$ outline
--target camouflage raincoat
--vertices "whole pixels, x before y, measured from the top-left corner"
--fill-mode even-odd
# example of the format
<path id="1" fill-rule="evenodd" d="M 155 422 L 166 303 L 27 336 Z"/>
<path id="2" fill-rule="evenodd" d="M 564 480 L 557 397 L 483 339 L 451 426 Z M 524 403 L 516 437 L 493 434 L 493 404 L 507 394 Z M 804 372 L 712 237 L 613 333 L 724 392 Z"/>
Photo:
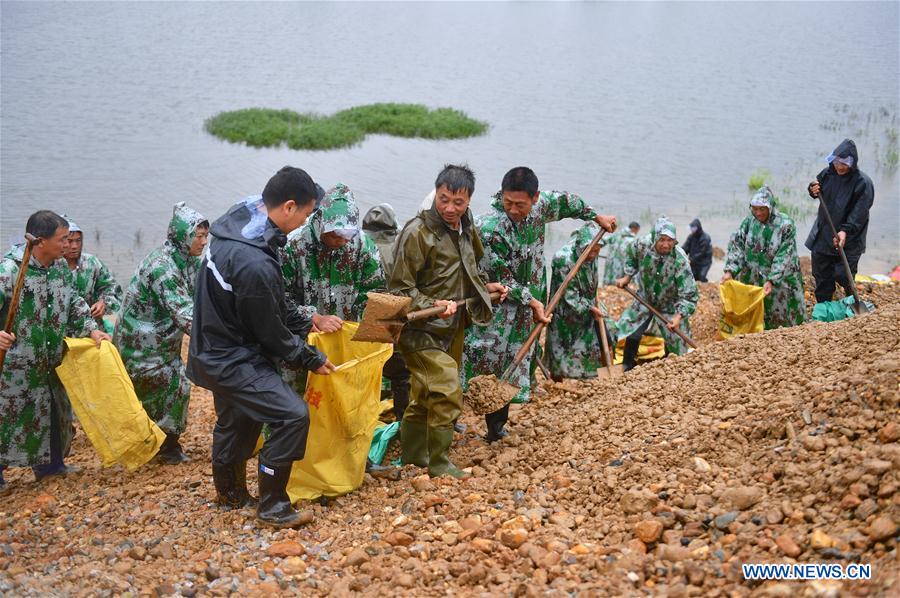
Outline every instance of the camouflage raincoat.
<path id="1" fill-rule="evenodd" d="M 626 253 L 625 274 L 631 275 L 637 284 L 636 292 L 670 320 L 676 313 L 683 316 L 679 329 L 689 336 L 690 330 L 688 319 L 695 311 L 699 298 L 699 292 L 691 271 L 687 256 L 677 244 L 668 255 L 660 255 L 655 248 L 658 232 L 665 227 L 671 235 L 675 235 L 675 226 L 664 216 L 657 220 L 650 234 L 637 240 L 629 246 Z M 653 314 L 637 301 L 633 301 L 617 322 L 618 337 L 626 337 L 635 332 Z M 667 351 L 679 355 L 686 352 L 687 346 L 682 339 L 655 318 L 646 333 L 664 337 Z"/>
<path id="2" fill-rule="evenodd" d="M 107 267 L 99 258 L 91 254 L 82 252 L 75 268 L 71 270 L 74 277 L 75 287 L 90 307 L 101 299 L 106 303 L 105 315 L 115 314 L 120 308 L 123 294 L 122 288 L 116 281 Z M 84 231 L 68 216 L 62 215 L 69 223 L 69 233 Z M 102 318 L 96 318 L 98 324 L 102 324 Z"/>
<path id="3" fill-rule="evenodd" d="M 597 260 L 585 262 L 567 287 L 547 329 L 546 346 L 547 366 L 554 377 L 581 379 L 597 377 L 597 371 L 602 365 L 599 331 L 591 309 L 597 296 L 599 277 Z M 556 253 L 552 261 L 551 290 L 555 292 L 572 269 L 577 260 L 599 230 L 596 225 L 588 224 L 573 232 L 571 240 Z M 615 323 L 607 317 L 605 324 L 608 330 L 615 331 Z M 601 310 L 608 312 L 601 302 Z M 613 350 L 614 344 L 609 349 Z"/>
<path id="4" fill-rule="evenodd" d="M 378 249 L 374 242 L 360 230 L 358 208 L 351 190 L 343 184 L 339 184 L 326 193 L 319 207 L 305 226 L 290 234 L 282 255 L 282 268 L 287 296 L 296 304 L 303 315 L 310 317 L 315 313 L 337 316 L 348 321 L 359 321 L 365 306 L 367 292 L 385 288 L 386 284 Z M 351 240 L 341 248 L 331 249 L 319 239 L 324 232 L 341 232 L 348 235 L 355 231 Z"/>
<path id="5" fill-rule="evenodd" d="M 745 218 L 729 242 L 724 271 L 730 272 L 736 281 L 761 287 L 768 281 L 772 282 L 773 290 L 764 300 L 766 329 L 794 326 L 807 321 L 803 282 L 796 245 L 796 230 L 793 220 L 777 210 L 777 200 L 767 187 L 762 187 L 753 198 L 752 204 L 769 208 L 769 219 L 763 224 L 751 215 Z"/>
<path id="6" fill-rule="evenodd" d="M 72 436 L 72 410 L 55 370 L 62 360 L 64 337 L 85 337 L 96 329 L 87 304 L 75 289 L 72 275 L 62 258 L 45 269 L 36 258 L 32 257 L 25 276 L 19 307 L 13 326 L 16 341 L 7 353 L 0 382 L 0 466 L 33 466 L 50 462 L 50 440 L 51 418 L 56 415 L 60 430 L 62 454 L 67 455 Z M 24 246 L 15 246 L 0 262 L 0 316 L 4 322 L 24 253 Z"/>
<path id="7" fill-rule="evenodd" d="M 175 207 L 165 243 L 150 253 L 139 266 L 129 285 L 115 329 L 114 341 L 135 387 L 136 392 L 149 416 L 168 434 L 180 434 L 185 430 L 190 392 L 190 385 L 185 375 L 181 352 L 183 336 L 190 333 L 192 323 L 194 282 L 200 263 L 200 257 L 190 255 L 190 247 L 198 225 L 208 222 L 202 215 L 180 202 Z"/>
<path id="8" fill-rule="evenodd" d="M 624 276 L 625 263 L 627 248 L 634 242 L 637 237 L 629 229 L 625 228 L 604 238 L 605 244 L 609 249 L 607 255 L 602 282 L 602 286 L 614 285 L 617 279 Z"/>
<path id="9" fill-rule="evenodd" d="M 546 263 L 544 257 L 545 228 L 548 223 L 568 218 L 593 220 L 597 213 L 576 194 L 553 192 L 541 192 L 529 215 L 521 222 L 515 224 L 505 213 L 502 202 L 502 191 L 495 194 L 489 212 L 475 219 L 486 252 L 479 265 L 489 280 L 499 282 L 510 288 L 506 301 L 495 307 L 492 321 L 487 325 L 470 327 L 466 333 L 463 374 L 465 382 L 478 375 L 489 374 L 500 375 L 513 360 L 534 327 L 533 313 L 528 304 L 533 297 L 544 303 L 546 299 Z M 515 400 L 524 401 L 530 398 L 531 354 L 528 354 L 511 380 L 521 389 Z"/>

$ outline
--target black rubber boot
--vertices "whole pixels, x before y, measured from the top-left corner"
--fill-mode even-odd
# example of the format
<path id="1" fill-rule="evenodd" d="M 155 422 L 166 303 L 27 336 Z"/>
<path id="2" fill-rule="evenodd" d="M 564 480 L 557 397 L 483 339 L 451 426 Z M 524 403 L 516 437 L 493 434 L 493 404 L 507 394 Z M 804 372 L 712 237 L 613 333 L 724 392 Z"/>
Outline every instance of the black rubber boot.
<path id="1" fill-rule="evenodd" d="M 487 432 L 485 439 L 489 444 L 500 440 L 508 435 L 505 426 L 508 420 L 509 404 L 506 404 L 504 407 L 496 411 L 485 415 L 485 420 L 487 428 Z"/>
<path id="2" fill-rule="evenodd" d="M 231 464 L 221 465 L 212 464 L 214 484 L 217 492 L 217 503 L 222 507 L 228 510 L 256 506 L 257 502 L 249 493 L 246 486 L 246 460 Z"/>
<path id="3" fill-rule="evenodd" d="M 623 354 L 623 372 L 626 372 L 632 369 L 636 366 L 636 359 L 640 344 L 640 338 L 635 339 L 627 336 Z"/>
<path id="4" fill-rule="evenodd" d="M 408 381 L 404 383 L 400 382 L 396 383 L 392 380 L 393 412 L 397 422 L 401 422 L 406 409 L 409 403 L 410 386 Z"/>
<path id="5" fill-rule="evenodd" d="M 157 455 L 159 460 L 167 464 L 178 464 L 188 462 L 191 460 L 184 452 L 179 442 L 180 435 L 176 434 L 167 434 L 166 438 L 163 443 Z"/>
<path id="6" fill-rule="evenodd" d="M 260 463 L 259 480 L 259 501 L 257 509 L 257 520 L 266 525 L 277 529 L 288 528 L 295 528 L 311 522 L 313 518 L 307 513 L 302 513 L 294 509 L 286 490 L 291 471 L 291 465 L 276 467 L 270 467 Z"/>

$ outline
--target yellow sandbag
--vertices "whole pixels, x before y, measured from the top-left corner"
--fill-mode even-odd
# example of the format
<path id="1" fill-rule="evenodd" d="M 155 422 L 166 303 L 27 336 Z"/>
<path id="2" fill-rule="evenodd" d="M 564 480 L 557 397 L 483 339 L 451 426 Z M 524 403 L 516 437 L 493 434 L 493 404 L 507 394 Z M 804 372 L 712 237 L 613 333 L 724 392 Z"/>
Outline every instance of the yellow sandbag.
<path id="1" fill-rule="evenodd" d="M 358 327 L 357 323 L 344 322 L 341 330 L 330 334 L 316 333 L 310 335 L 309 342 L 325 353 L 339 369 L 330 375 L 321 376 L 310 373 L 307 382 L 305 397 L 310 413 L 310 427 L 304 460 L 294 462 L 287 490 L 292 501 L 316 499 L 321 496 L 337 496 L 351 492 L 361 485 L 365 471 L 365 464 L 381 409 L 380 392 L 383 366 L 393 352 L 392 344 L 350 341 Z"/>
<path id="2" fill-rule="evenodd" d="M 642 336 L 636 359 L 637 362 L 648 361 L 661 358 L 665 356 L 665 343 L 664 338 L 650 335 Z M 621 364 L 623 361 L 626 338 L 622 337 L 618 341 L 616 345 L 616 350 L 614 364 Z"/>
<path id="3" fill-rule="evenodd" d="M 718 323 L 718 334 L 721 339 L 728 339 L 735 335 L 759 332 L 764 329 L 764 300 L 765 296 L 762 287 L 744 284 L 734 280 L 729 280 L 719 285 L 720 296 L 723 306 L 723 310 Z"/>
<path id="4" fill-rule="evenodd" d="M 89 440 L 97 452 L 104 467 L 119 463 L 132 471 L 137 469 L 155 456 L 165 438 L 165 434 L 146 413 L 137 397 L 131 380 L 114 345 L 109 342 L 102 342 L 99 351 L 91 338 L 76 339 L 65 338 L 67 350 L 61 364 L 56 371 L 67 392 L 72 408 Z"/>

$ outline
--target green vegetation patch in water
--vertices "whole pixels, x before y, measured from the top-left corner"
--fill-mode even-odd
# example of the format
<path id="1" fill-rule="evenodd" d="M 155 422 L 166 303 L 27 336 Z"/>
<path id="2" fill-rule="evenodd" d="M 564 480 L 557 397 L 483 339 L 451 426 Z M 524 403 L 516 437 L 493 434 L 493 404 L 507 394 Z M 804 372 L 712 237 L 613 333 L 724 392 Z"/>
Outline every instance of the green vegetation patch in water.
<path id="1" fill-rule="evenodd" d="M 470 118 L 464 112 L 449 108 L 429 109 L 422 105 L 412 104 L 380 103 L 346 109 L 329 116 L 263 108 L 252 108 L 223 112 L 207 120 L 204 126 L 209 133 L 233 143 L 244 143 L 253 147 L 274 147 L 284 144 L 295 150 L 323 150 L 347 147 L 360 143 L 368 134 L 384 134 L 402 137 L 416 137 L 430 139 L 455 139 L 481 135 L 488 130 L 487 123 Z"/>

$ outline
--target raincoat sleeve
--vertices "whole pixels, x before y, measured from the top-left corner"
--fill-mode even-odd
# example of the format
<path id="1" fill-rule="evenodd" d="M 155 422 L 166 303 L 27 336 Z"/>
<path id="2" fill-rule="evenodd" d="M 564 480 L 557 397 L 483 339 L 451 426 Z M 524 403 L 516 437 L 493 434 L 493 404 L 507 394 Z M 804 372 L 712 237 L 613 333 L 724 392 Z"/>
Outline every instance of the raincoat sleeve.
<path id="1" fill-rule="evenodd" d="M 161 276 L 151 283 L 164 308 L 170 313 L 175 324 L 182 332 L 189 335 L 191 331 L 193 315 L 193 294 L 183 278 L 179 270 L 173 268 L 164 270 Z"/>
<path id="2" fill-rule="evenodd" d="M 533 296 L 528 286 L 519 283 L 509 266 L 511 262 L 509 258 L 510 252 L 509 247 L 501 235 L 495 232 L 488 232 L 483 240 L 485 248 L 485 258 L 480 262 L 488 264 L 487 280 L 493 278 L 493 282 L 499 282 L 508 288 L 507 300 L 522 305 L 527 305 L 532 300 Z"/>
<path id="3" fill-rule="evenodd" d="M 684 317 L 689 317 L 695 312 L 697 304 L 699 300 L 699 291 L 692 273 L 685 259 L 680 273 L 674 278 L 678 293 L 678 298 L 674 307 L 675 313 L 680 314 Z"/>
<path id="4" fill-rule="evenodd" d="M 638 273 L 640 258 L 638 249 L 639 243 L 636 241 L 628 245 L 625 250 L 624 269 L 624 274 L 633 277 Z"/>
<path id="5" fill-rule="evenodd" d="M 376 244 L 368 236 L 363 236 L 360 255 L 356 267 L 359 273 L 359 279 L 355 286 L 358 291 L 354 304 L 354 311 L 361 314 L 367 301 L 367 292 L 381 290 L 387 286 L 380 253 Z"/>
<path id="6" fill-rule="evenodd" d="M 298 302 L 296 298 L 303 296 L 303 282 L 300 274 L 302 267 L 301 260 L 295 247 L 292 239 L 284 248 L 281 253 L 281 265 L 286 297 L 293 299 L 288 302 L 289 309 L 296 312 L 303 318 L 311 320 L 312 316 L 317 313 L 316 306 L 303 305 Z"/>
<path id="7" fill-rule="evenodd" d="M 586 290 L 582 274 L 583 271 L 579 271 L 567 287 L 563 296 L 563 300 L 572 310 L 581 315 L 589 313 L 593 303 L 586 294 L 590 292 Z M 560 269 L 559 276 L 562 281 L 568 273 Z"/>
<path id="8" fill-rule="evenodd" d="M 103 262 L 98 260 L 98 274 L 95 286 L 95 294 L 94 301 L 102 299 L 106 305 L 106 313 L 115 313 L 120 309 L 123 292 L 121 287 L 116 281 L 108 268 Z"/>
<path id="9" fill-rule="evenodd" d="M 74 338 L 79 338 L 89 336 L 91 332 L 97 329 L 97 325 L 90 313 L 90 308 L 84 298 L 72 292 L 68 312 L 68 317 L 66 321 L 66 336 Z"/>
<path id="10" fill-rule="evenodd" d="M 874 201 L 874 188 L 870 178 L 861 175 L 859 180 L 853 193 L 853 206 L 843 223 L 837 226 L 837 230 L 846 232 L 848 236 L 853 236 L 861 232 L 868 222 L 869 217 L 869 213 Z"/>
<path id="11" fill-rule="evenodd" d="M 421 231 L 414 231 L 406 230 L 399 240 L 395 255 L 395 262 L 389 285 L 390 290 L 398 294 L 411 297 L 412 301 L 407 311 L 414 311 L 433 307 L 436 300 L 441 299 L 453 299 L 453 297 L 432 297 L 419 291 L 417 287 L 417 273 L 425 268 L 429 249 L 423 238 Z"/>
<path id="12" fill-rule="evenodd" d="M 767 278 L 774 285 L 779 285 L 783 282 L 787 269 L 790 264 L 793 253 L 796 246 L 796 228 L 792 222 L 785 222 L 782 228 L 780 244 L 773 257 Z"/>
<path id="13" fill-rule="evenodd" d="M 541 212 L 543 223 L 558 221 L 567 218 L 581 219 L 586 221 L 593 220 L 597 214 L 595 210 L 584 201 L 581 197 L 576 194 L 565 192 L 552 191 L 540 193 L 544 200 Z"/>
<path id="14" fill-rule="evenodd" d="M 746 235 L 749 222 L 745 219 L 738 229 L 732 235 L 728 245 L 725 263 L 724 267 L 724 271 L 729 272 L 735 275 L 743 270 L 745 263 L 745 257 Z"/>

